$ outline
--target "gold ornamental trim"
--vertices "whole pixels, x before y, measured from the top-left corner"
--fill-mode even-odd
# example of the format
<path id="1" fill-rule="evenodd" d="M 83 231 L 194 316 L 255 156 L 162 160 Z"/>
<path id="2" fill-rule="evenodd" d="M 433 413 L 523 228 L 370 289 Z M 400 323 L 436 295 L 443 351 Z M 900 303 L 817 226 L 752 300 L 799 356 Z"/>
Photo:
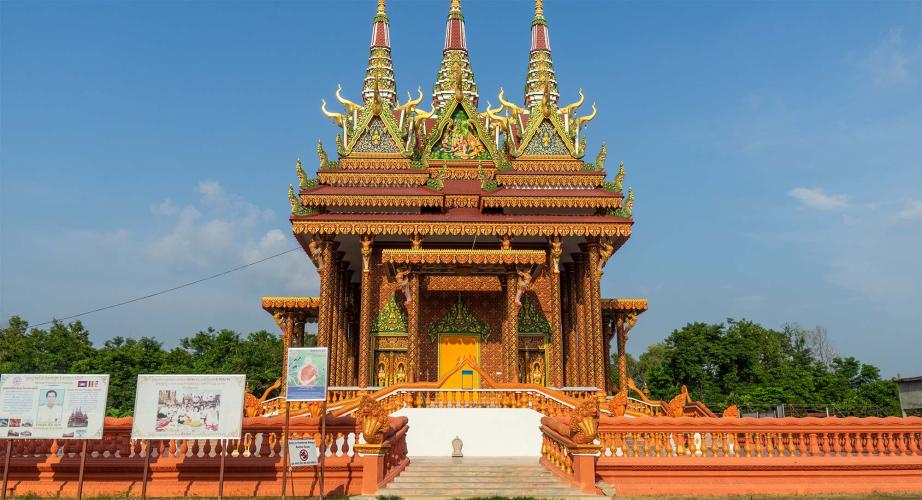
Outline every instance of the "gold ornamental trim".
<path id="1" fill-rule="evenodd" d="M 466 265 L 470 264 L 481 265 L 539 265 L 546 263 L 546 255 L 544 251 L 538 250 L 505 250 L 429 249 L 412 250 L 398 249 L 384 249 L 382 253 L 382 262 L 392 264 L 455 264 Z"/>
<path id="2" fill-rule="evenodd" d="M 391 153 L 362 153 L 363 158 L 348 157 L 340 158 L 339 161 L 340 168 L 350 169 L 367 169 L 390 170 L 410 168 L 411 164 L 411 160 L 407 158 L 399 157 L 399 154 Z"/>
<path id="3" fill-rule="evenodd" d="M 479 201 L 479 195 L 445 195 L 445 206 L 448 208 L 477 208 Z"/>
<path id="4" fill-rule="evenodd" d="M 363 172 L 337 171 L 335 172 L 322 172 L 318 173 L 318 180 L 323 184 L 338 186 L 368 186 L 383 187 L 406 186 L 417 186 L 425 184 L 429 178 L 429 174 L 424 172 L 416 173 L 385 173 Z"/>
<path id="5" fill-rule="evenodd" d="M 522 185 L 544 187 L 599 187 L 603 185 L 605 177 L 604 174 L 592 175 L 542 175 L 534 173 L 511 174 L 497 172 L 495 176 L 496 181 L 503 186 L 518 185 Z"/>
<path id="6" fill-rule="evenodd" d="M 499 278 L 494 275 L 472 275 L 468 276 L 450 275 L 427 275 L 423 276 L 425 289 L 429 291 L 456 292 L 462 291 L 467 292 L 502 292 L 502 285 Z"/>
<path id="7" fill-rule="evenodd" d="M 564 172 L 581 171 L 584 166 L 584 162 L 568 157 L 564 158 L 552 156 L 534 156 L 522 157 L 511 162 L 514 171 L 539 171 Z"/>
<path id="8" fill-rule="evenodd" d="M 263 297 L 261 300 L 261 305 L 263 309 L 269 312 L 284 311 L 298 311 L 315 309 L 319 309 L 320 301 L 320 297 Z"/>
<path id="9" fill-rule="evenodd" d="M 648 300 L 643 298 L 609 298 L 601 300 L 601 309 L 604 311 L 618 311 L 643 312 L 648 309 Z"/>
<path id="10" fill-rule="evenodd" d="M 621 205 L 621 198 L 613 196 L 607 197 L 596 196 L 588 197 L 560 197 L 490 196 L 482 197 L 483 207 L 541 208 L 543 207 L 558 208 L 619 208 Z"/>
<path id="11" fill-rule="evenodd" d="M 438 235 L 461 236 L 515 236 L 608 237 L 629 237 L 631 233 L 631 224 L 622 222 L 603 222 L 534 223 L 512 222 L 501 223 L 479 222 L 425 222 L 403 221 L 328 221 L 304 219 L 292 219 L 292 230 L 295 235 L 336 235 L 340 234 L 359 235 L 377 235 L 434 236 Z"/>
<path id="12" fill-rule="evenodd" d="M 302 206 L 347 206 L 351 207 L 360 206 L 383 207 L 442 207 L 444 198 L 440 195 L 402 195 L 398 196 L 382 195 L 330 195 L 305 193 L 301 195 Z"/>
<path id="13" fill-rule="evenodd" d="M 470 180 L 479 179 L 479 172 L 477 167 L 456 167 L 449 165 L 445 170 L 446 172 L 445 179 L 453 179 Z M 430 161 L 430 167 L 427 169 L 430 175 L 434 177 L 440 173 L 443 168 L 444 167 L 433 160 Z M 488 178 L 492 178 L 496 169 L 492 164 L 488 167 L 483 167 L 483 171 Z M 434 167 L 431 165 L 438 165 Z"/>

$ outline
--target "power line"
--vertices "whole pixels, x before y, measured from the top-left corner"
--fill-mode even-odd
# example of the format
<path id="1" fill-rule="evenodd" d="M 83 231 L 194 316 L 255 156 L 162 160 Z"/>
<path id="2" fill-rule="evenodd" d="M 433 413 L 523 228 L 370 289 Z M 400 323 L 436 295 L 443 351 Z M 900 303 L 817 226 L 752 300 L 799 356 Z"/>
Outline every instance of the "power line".
<path id="1" fill-rule="evenodd" d="M 288 250 L 239 266 L 202 278 L 176 286 L 146 295 L 134 298 L 103 307 L 61 318 L 56 318 L 30 326 L 37 327 L 49 324 L 55 321 L 63 321 L 94 313 L 118 307 L 150 298 L 171 292 L 216 278 L 238 271 L 301 249 L 300 247 L 295 247 Z"/>

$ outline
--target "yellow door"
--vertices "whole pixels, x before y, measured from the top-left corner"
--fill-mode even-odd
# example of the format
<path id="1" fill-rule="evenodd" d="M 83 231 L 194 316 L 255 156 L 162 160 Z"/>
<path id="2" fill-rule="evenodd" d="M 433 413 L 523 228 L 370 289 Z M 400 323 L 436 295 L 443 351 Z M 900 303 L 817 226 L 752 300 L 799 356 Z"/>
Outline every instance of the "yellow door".
<path id="1" fill-rule="evenodd" d="M 467 335 L 441 335 L 439 339 L 439 380 L 456 368 L 461 359 L 468 357 L 479 363 L 479 340 L 477 336 Z M 449 388 L 479 388 L 479 374 L 466 366 L 452 375 L 442 387 Z"/>

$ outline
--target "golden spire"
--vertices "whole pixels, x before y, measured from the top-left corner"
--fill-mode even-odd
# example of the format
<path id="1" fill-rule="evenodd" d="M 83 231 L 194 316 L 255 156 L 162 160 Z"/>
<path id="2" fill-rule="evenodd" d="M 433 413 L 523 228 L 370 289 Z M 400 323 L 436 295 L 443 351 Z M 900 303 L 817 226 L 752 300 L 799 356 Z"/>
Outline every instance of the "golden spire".
<path id="1" fill-rule="evenodd" d="M 386 14 L 386 10 L 385 7 L 386 1 L 384 0 L 378 0 L 378 5 L 377 14 Z"/>
<path id="2" fill-rule="evenodd" d="M 451 10 L 460 10 L 461 7 L 460 0 L 451 0 L 450 7 Z"/>
<path id="3" fill-rule="evenodd" d="M 535 17 L 538 18 L 542 18 L 543 16 L 543 1 L 541 0 L 535 0 Z"/>

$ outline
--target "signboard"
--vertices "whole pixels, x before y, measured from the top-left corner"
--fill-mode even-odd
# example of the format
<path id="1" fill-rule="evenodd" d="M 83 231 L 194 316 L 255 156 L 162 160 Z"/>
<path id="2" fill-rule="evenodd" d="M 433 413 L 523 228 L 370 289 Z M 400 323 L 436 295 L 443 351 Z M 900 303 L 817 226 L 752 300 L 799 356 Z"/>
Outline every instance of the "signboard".
<path id="1" fill-rule="evenodd" d="M 245 384 L 245 375 L 138 375 L 132 433 L 132 439 L 239 439 L 241 435 Z"/>
<path id="2" fill-rule="evenodd" d="M 0 378 L 0 439 L 102 439 L 109 379 L 109 375 L 92 374 L 82 375 L 60 374 L 2 374 Z"/>
<path id="3" fill-rule="evenodd" d="M 290 401 L 325 401 L 328 381 L 327 375 L 328 367 L 328 348 L 289 348 L 286 375 L 287 384 L 286 399 Z"/>
<path id="4" fill-rule="evenodd" d="M 289 464 L 291 467 L 310 466 L 315 466 L 319 464 L 319 454 L 315 439 L 303 439 L 301 440 L 289 440 Z"/>

